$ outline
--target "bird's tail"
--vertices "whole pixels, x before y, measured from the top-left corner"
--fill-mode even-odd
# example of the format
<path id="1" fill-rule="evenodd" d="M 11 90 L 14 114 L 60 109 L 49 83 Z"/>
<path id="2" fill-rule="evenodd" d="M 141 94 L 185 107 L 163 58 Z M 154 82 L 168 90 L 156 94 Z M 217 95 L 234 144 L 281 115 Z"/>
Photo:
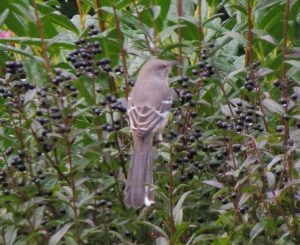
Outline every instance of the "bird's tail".
<path id="1" fill-rule="evenodd" d="M 152 168 L 152 151 L 153 139 L 152 135 L 146 135 L 143 137 L 134 137 L 134 143 L 132 161 L 129 171 L 128 175 L 124 195 L 125 193 L 125 204 L 129 207 L 139 208 L 144 204 L 148 206 L 154 201 L 154 194 L 151 188 L 152 183 L 153 185 Z"/>

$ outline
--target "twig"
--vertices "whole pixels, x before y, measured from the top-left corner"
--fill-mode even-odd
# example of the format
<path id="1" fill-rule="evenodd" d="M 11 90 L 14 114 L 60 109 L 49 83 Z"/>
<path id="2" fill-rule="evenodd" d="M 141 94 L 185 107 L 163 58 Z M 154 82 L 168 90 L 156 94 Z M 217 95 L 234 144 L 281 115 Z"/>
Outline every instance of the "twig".
<path id="1" fill-rule="evenodd" d="M 288 98 L 288 84 L 286 70 L 286 56 L 287 52 L 288 32 L 288 23 L 290 8 L 290 0 L 286 0 L 286 3 L 284 17 L 284 34 L 283 32 L 284 37 L 282 51 L 282 75 L 281 73 L 282 79 L 282 97 L 287 98 Z M 288 151 L 289 129 L 288 120 L 283 120 L 284 128 L 284 161 L 286 164 L 286 170 L 289 178 L 291 178 L 291 160 L 290 162 L 287 153 L 289 152 Z M 289 106 L 285 106 L 285 110 L 287 113 L 288 107 Z"/>
<path id="2" fill-rule="evenodd" d="M 288 23 L 290 8 L 290 0 L 286 0 L 286 3 L 284 17 L 284 31 L 283 35 L 284 35 L 282 51 L 282 72 L 281 77 L 282 75 L 282 81 L 284 84 L 282 91 L 282 96 L 286 98 L 287 96 L 288 98 L 288 87 L 286 71 L 286 57 L 287 51 L 288 33 Z"/>
<path id="3" fill-rule="evenodd" d="M 126 52 L 122 43 L 121 50 L 121 54 L 123 66 L 124 75 L 125 85 L 125 97 L 127 100 L 129 93 L 128 74 L 128 73 L 126 61 Z M 119 37 L 122 40 L 124 40 L 124 38 L 123 34 L 121 30 L 120 22 L 115 5 L 116 4 L 112 4 L 112 6 L 114 14 L 116 21 L 116 26 Z"/>
<path id="4" fill-rule="evenodd" d="M 32 5 L 34 9 L 35 18 L 39 34 L 41 41 L 41 49 L 42 55 L 45 61 L 44 64 L 47 74 L 49 80 L 51 80 L 51 68 L 50 61 L 48 56 L 47 47 L 45 40 L 42 23 L 41 22 L 39 18 L 38 8 L 37 5 L 36 0 L 32 0 Z"/>
<path id="5" fill-rule="evenodd" d="M 230 102 L 227 94 L 225 90 L 224 84 L 226 83 L 228 78 L 226 77 L 223 82 L 220 75 L 220 74 L 217 68 L 216 67 L 215 63 L 213 58 L 211 56 L 211 62 L 213 66 L 215 69 L 216 76 L 220 79 L 220 87 L 226 102 L 226 103 L 228 106 L 231 116 L 235 116 L 234 115 L 231 103 Z"/>
<path id="6" fill-rule="evenodd" d="M 179 44 L 178 51 L 178 61 L 180 65 L 178 68 L 178 74 L 181 74 L 182 76 L 183 70 L 182 65 L 183 65 L 182 48 L 182 30 L 180 26 L 178 29 L 178 46 Z M 182 15 L 183 17 L 183 4 L 182 0 L 178 0 L 177 2 L 177 6 L 178 24 L 180 25 L 182 20 L 181 19 Z"/>
<path id="7" fill-rule="evenodd" d="M 72 202 L 71 206 L 73 210 L 74 214 L 74 221 L 75 235 L 77 244 L 82 244 L 82 242 L 80 236 L 80 224 L 78 214 L 79 216 L 78 210 L 77 199 L 77 195 L 76 184 L 74 167 L 72 153 L 72 143 L 70 140 L 70 135 L 69 130 L 70 128 L 69 121 L 68 117 L 65 117 L 63 121 L 64 127 L 66 129 L 64 133 L 63 134 L 65 141 L 66 145 L 66 149 L 67 161 L 69 166 L 70 174 L 70 182 L 72 193 L 71 202 Z M 60 102 L 62 108 L 64 108 L 64 101 L 63 99 L 65 96 L 62 90 L 61 93 L 59 97 L 60 98 L 59 102 Z"/>
<path id="8" fill-rule="evenodd" d="M 144 34 L 146 45 L 151 55 L 154 55 L 154 53 L 152 49 L 151 48 L 149 39 L 146 32 L 145 34 L 144 32 Z M 135 1 L 136 0 L 132 0 L 133 5 L 137 14 L 137 18 L 141 26 L 142 24 L 143 26 L 143 23 L 141 19 L 141 17 L 136 4 Z"/>
<path id="9" fill-rule="evenodd" d="M 157 45 L 159 42 L 157 33 L 158 33 L 156 24 L 155 23 L 154 21 L 153 26 L 153 47 L 154 55 L 157 51 Z M 154 0 L 150 0 L 149 8 L 150 7 L 151 7 L 155 5 L 156 5 L 156 1 Z"/>
<path id="10" fill-rule="evenodd" d="M 85 19 L 84 14 L 82 9 L 81 0 L 76 0 L 77 5 L 80 18 L 81 28 L 83 31 L 85 27 Z"/>
<path id="11" fill-rule="evenodd" d="M 168 194 L 169 198 L 169 220 L 170 218 L 169 225 L 169 239 L 170 245 L 172 245 L 174 244 L 173 240 L 173 236 L 176 230 L 175 223 L 174 225 L 173 207 L 174 206 L 173 201 L 173 192 L 174 188 L 173 177 L 173 171 L 172 152 L 172 147 L 170 147 L 170 151 L 169 152 L 170 156 L 169 167 L 169 174 L 168 172 L 169 178 Z"/>
<path id="12" fill-rule="evenodd" d="M 103 12 L 101 8 L 102 6 L 102 0 L 96 0 L 96 8 L 98 20 L 99 30 L 102 32 L 104 32 L 106 29 L 104 18 Z"/>
<path id="13" fill-rule="evenodd" d="M 290 0 L 286 0 L 285 10 L 284 15 L 284 31 L 283 35 L 284 39 L 283 38 L 282 57 L 282 72 L 281 76 L 282 80 L 282 97 L 287 98 L 288 98 L 288 84 L 286 64 L 287 47 L 288 39 L 288 23 L 290 11 Z M 289 180 L 292 178 L 292 158 L 290 154 L 289 147 L 289 128 L 288 121 L 283 119 L 284 123 L 284 158 L 283 160 L 286 166 L 285 167 L 285 171 Z M 289 189 L 292 197 L 292 205 L 293 225 L 293 229 L 289 229 L 292 231 L 290 232 L 294 231 L 295 240 L 300 240 L 298 239 L 300 235 L 298 230 L 299 230 L 297 222 L 297 219 L 295 215 L 295 203 L 294 199 L 295 193 L 293 188 L 292 185 Z M 288 107 L 286 105 L 285 110 L 287 113 Z"/>
<path id="14" fill-rule="evenodd" d="M 201 10 L 202 0 L 198 0 L 198 29 L 200 34 L 203 35 L 202 21 L 202 17 Z M 199 43 L 199 52 L 198 50 L 199 57 L 198 57 L 200 61 L 201 57 L 202 41 L 200 38 Z"/>
<path id="15" fill-rule="evenodd" d="M 252 42 L 253 38 L 253 34 L 252 30 L 253 28 L 252 13 L 252 9 L 250 4 L 250 0 L 247 0 L 247 28 L 248 26 L 247 34 L 247 44 L 245 58 L 245 66 L 248 67 L 252 61 L 253 51 Z"/>
<path id="16" fill-rule="evenodd" d="M 78 212 L 77 199 L 76 188 L 75 179 L 74 168 L 72 158 L 71 147 L 71 143 L 69 139 L 69 137 L 70 137 L 68 133 L 65 134 L 66 146 L 67 154 L 70 171 L 71 184 L 72 194 L 72 207 L 74 214 L 74 223 L 75 227 L 76 239 L 78 244 L 81 244 L 80 234 L 80 230 Z M 67 126 L 67 122 L 65 125 Z"/>

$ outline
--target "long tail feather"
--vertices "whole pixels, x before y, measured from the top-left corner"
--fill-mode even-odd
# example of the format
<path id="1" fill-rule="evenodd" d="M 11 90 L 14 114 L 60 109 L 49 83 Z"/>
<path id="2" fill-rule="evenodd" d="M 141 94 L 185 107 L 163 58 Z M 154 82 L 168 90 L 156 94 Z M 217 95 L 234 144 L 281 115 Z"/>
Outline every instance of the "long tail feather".
<path id="1" fill-rule="evenodd" d="M 134 137 L 134 146 L 132 160 L 126 184 L 125 191 L 125 204 L 129 207 L 139 208 L 144 204 L 149 205 L 153 202 L 154 194 L 150 187 L 153 183 L 152 172 L 152 148 L 153 140 L 152 135 L 147 135 L 143 137 Z"/>

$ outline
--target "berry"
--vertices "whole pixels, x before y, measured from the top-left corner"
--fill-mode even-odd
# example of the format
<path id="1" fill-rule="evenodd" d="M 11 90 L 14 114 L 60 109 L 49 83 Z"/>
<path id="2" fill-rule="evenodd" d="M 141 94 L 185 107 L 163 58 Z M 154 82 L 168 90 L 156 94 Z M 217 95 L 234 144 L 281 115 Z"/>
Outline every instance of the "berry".
<path id="1" fill-rule="evenodd" d="M 205 67 L 205 63 L 203 61 L 199 61 L 198 63 L 197 61 L 197 66 L 202 69 L 203 68 Z"/>
<path id="2" fill-rule="evenodd" d="M 232 191 L 231 196 L 234 200 L 237 196 L 237 193 L 236 192 L 233 192 Z"/>
<path id="3" fill-rule="evenodd" d="M 185 175 L 181 175 L 180 178 L 180 182 L 184 182 L 186 180 L 186 176 Z"/>
<path id="4" fill-rule="evenodd" d="M 243 127 L 239 125 L 236 126 L 236 131 L 240 133 L 241 132 L 243 131 Z"/>
<path id="5" fill-rule="evenodd" d="M 189 171 L 187 175 L 187 176 L 189 179 L 193 179 L 194 175 L 194 172 L 193 171 Z"/>
<path id="6" fill-rule="evenodd" d="M 93 110 L 96 115 L 99 116 L 101 114 L 101 110 L 97 108 L 96 108 Z"/>
<path id="7" fill-rule="evenodd" d="M 242 147 L 242 145 L 240 144 L 237 144 L 233 145 L 233 151 L 236 152 L 240 151 Z"/>
<path id="8" fill-rule="evenodd" d="M 298 97 L 296 93 L 295 93 L 290 96 L 292 100 L 296 101 Z"/>
<path id="9" fill-rule="evenodd" d="M 192 72 L 193 75 L 198 75 L 198 70 L 197 69 L 193 69 Z"/>
<path id="10" fill-rule="evenodd" d="M 188 101 L 192 100 L 192 94 L 188 92 L 188 94 L 187 92 L 184 96 L 185 101 Z"/>
<path id="11" fill-rule="evenodd" d="M 280 98 L 279 102 L 280 102 L 281 105 L 286 106 L 288 102 L 289 101 L 285 98 Z"/>
<path id="12" fill-rule="evenodd" d="M 273 83 L 275 87 L 279 87 L 281 85 L 281 81 L 278 79 L 274 81 L 273 82 Z"/>
<path id="13" fill-rule="evenodd" d="M 5 153 L 7 156 L 12 154 L 14 150 L 13 147 L 9 147 L 5 152 Z"/>
<path id="14" fill-rule="evenodd" d="M 288 121 L 290 117 L 289 116 L 288 114 L 284 114 L 283 116 L 282 114 L 282 118 L 287 121 Z"/>
<path id="15" fill-rule="evenodd" d="M 10 195 L 11 193 L 10 189 L 4 189 L 3 192 L 4 195 Z"/>
<path id="16" fill-rule="evenodd" d="M 17 169 L 21 172 L 27 171 L 26 170 L 26 166 L 23 164 L 19 165 L 18 164 Z"/>
<path id="17" fill-rule="evenodd" d="M 191 111 L 191 116 L 192 118 L 196 118 L 198 114 L 196 113 L 198 112 L 193 111 L 192 113 Z"/>
<path id="18" fill-rule="evenodd" d="M 224 198 L 222 201 L 222 204 L 225 205 L 229 203 L 229 201 L 228 200 Z"/>
<path id="19" fill-rule="evenodd" d="M 282 125 L 280 125 L 276 127 L 276 132 L 279 133 L 283 132 L 284 130 L 284 126 Z"/>
<path id="20" fill-rule="evenodd" d="M 222 160 L 224 156 L 223 153 L 218 153 L 216 156 L 217 160 Z"/>

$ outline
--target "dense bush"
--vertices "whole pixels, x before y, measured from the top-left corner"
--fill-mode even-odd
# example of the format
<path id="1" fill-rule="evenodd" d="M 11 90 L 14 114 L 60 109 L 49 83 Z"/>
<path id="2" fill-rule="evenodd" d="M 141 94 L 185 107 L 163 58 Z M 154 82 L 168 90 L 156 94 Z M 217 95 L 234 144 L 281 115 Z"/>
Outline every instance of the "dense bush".
<path id="1" fill-rule="evenodd" d="M 300 203 L 299 180 L 300 158 L 300 71 L 299 51 L 300 47 L 300 0 L 244 0 L 238 1 L 184 0 L 114 0 L 41 1 L 35 0 L 0 0 L 0 25 L 2 29 L 0 43 L 0 121 L 0 243 L 7 245 L 18 244 L 253 244 L 300 244 Z M 131 139 L 126 112 L 126 100 L 139 69 L 151 56 L 169 60 L 178 60 L 182 66 L 172 72 L 170 83 L 176 95 L 169 123 L 162 143 L 155 145 L 154 175 L 156 194 L 156 204 L 139 210 L 127 209 L 123 202 L 123 193 L 131 151 Z"/>

